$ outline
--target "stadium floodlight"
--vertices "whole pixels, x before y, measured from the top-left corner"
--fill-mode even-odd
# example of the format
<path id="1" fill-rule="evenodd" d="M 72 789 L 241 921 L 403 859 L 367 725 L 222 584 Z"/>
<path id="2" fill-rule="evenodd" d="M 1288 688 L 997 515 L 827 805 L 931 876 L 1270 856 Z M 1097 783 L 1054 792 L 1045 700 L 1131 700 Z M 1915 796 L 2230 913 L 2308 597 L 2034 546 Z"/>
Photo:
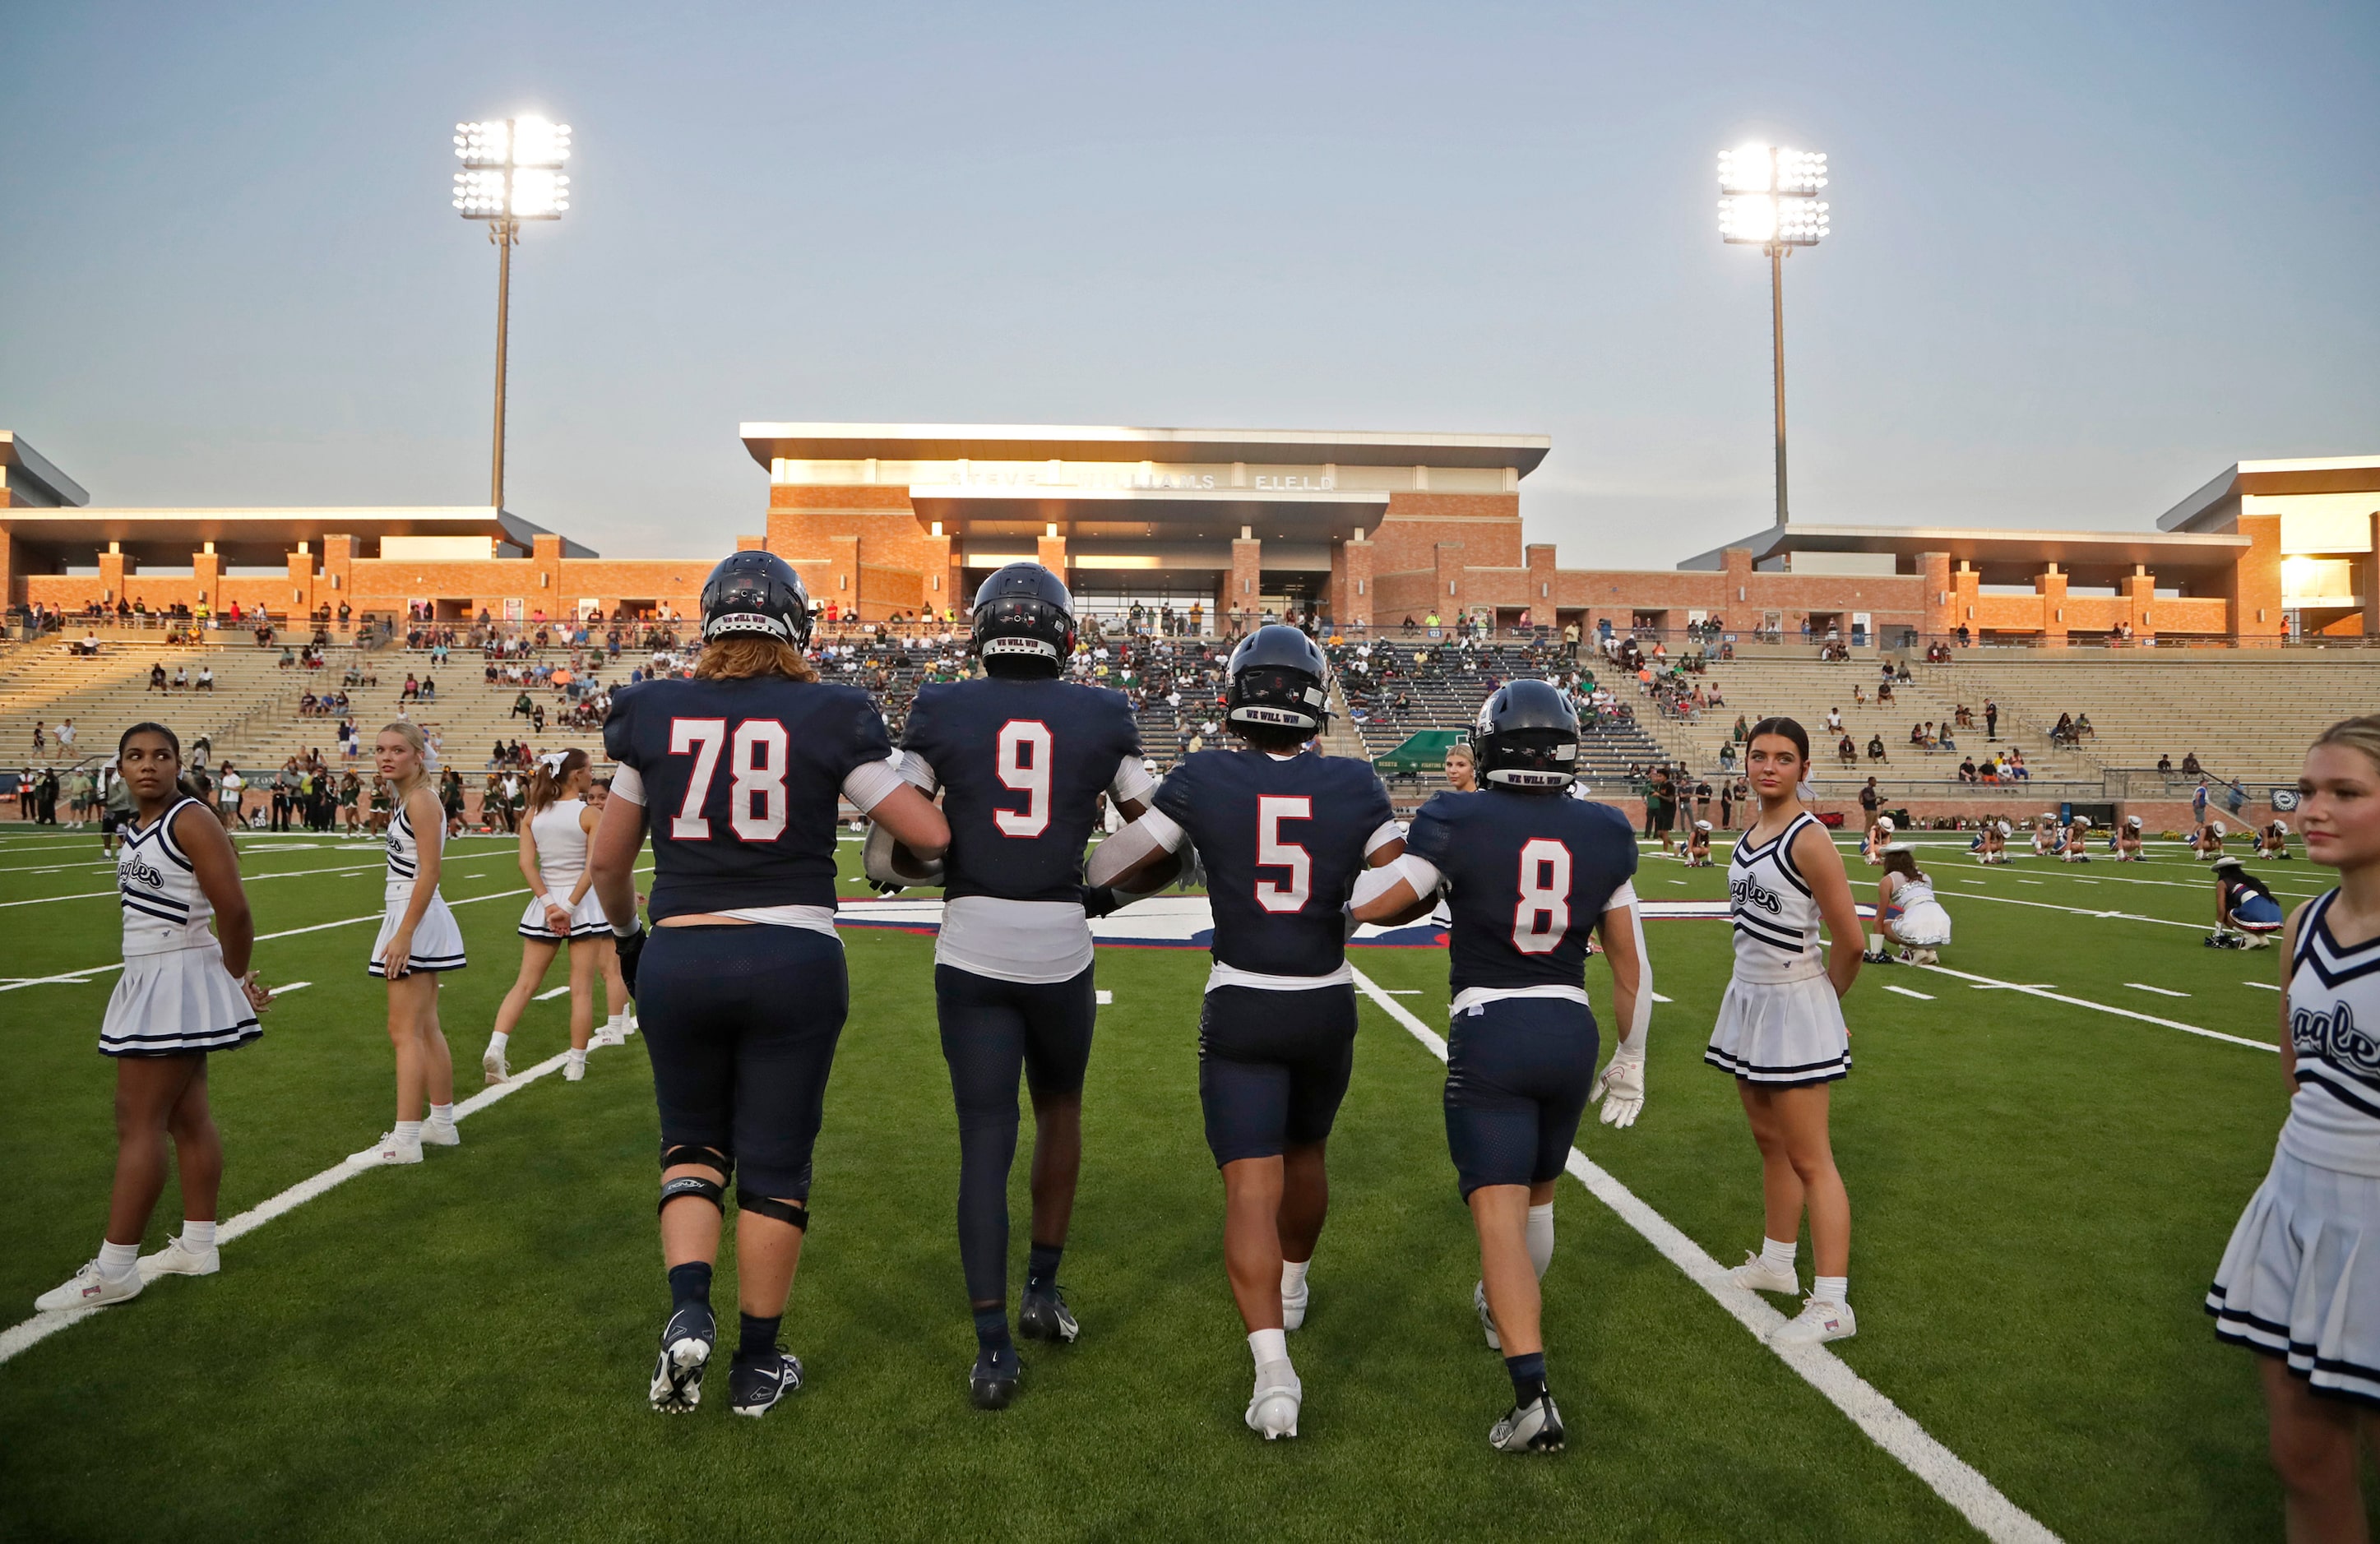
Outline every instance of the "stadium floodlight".
<path id="1" fill-rule="evenodd" d="M 1772 275 L 1772 322 L 1775 411 L 1777 524 L 1781 528 L 1789 519 L 1782 316 L 1782 261 L 1795 247 L 1816 247 L 1830 234 L 1829 206 L 1815 196 L 1828 185 L 1827 155 L 1755 143 L 1721 152 L 1718 159 L 1720 233 L 1724 243 L 1763 247 L 1770 259 Z"/>
<path id="2" fill-rule="evenodd" d="M 504 504 L 504 446 L 510 251 L 518 241 L 520 223 L 528 220 L 557 220 L 569 209 L 569 178 L 560 171 L 571 153 L 571 127 L 533 115 L 511 119 L 456 124 L 454 138 L 455 153 L 467 169 L 454 174 L 453 207 L 465 218 L 488 222 L 489 237 L 500 252 L 492 504 L 500 510 Z"/>

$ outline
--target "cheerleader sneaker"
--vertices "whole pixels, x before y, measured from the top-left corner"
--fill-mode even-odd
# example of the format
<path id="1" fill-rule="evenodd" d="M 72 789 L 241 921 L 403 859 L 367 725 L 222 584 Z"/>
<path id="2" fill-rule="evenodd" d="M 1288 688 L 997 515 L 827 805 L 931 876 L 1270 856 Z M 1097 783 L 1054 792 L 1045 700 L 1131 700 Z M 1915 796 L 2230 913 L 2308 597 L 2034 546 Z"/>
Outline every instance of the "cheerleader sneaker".
<path id="1" fill-rule="evenodd" d="M 164 1275 L 203 1276 L 217 1273 L 220 1269 L 219 1248 L 212 1244 L 201 1250 L 188 1248 L 180 1236 L 169 1237 L 164 1248 L 139 1260 L 138 1271 L 144 1282 Z"/>
<path id="2" fill-rule="evenodd" d="M 1857 1332 L 1855 1316 L 1847 1303 L 1828 1303 L 1813 1297 L 1806 1298 L 1801 1313 L 1774 1330 L 1768 1338 L 1771 1345 L 1815 1345 L 1852 1336 Z"/>
<path id="3" fill-rule="evenodd" d="M 102 1273 L 96 1258 L 80 1268 L 69 1281 L 35 1299 L 36 1311 L 52 1312 L 104 1307 L 130 1299 L 140 1293 L 145 1284 L 138 1269 L 126 1272 L 122 1277 L 111 1277 Z"/>
<path id="4" fill-rule="evenodd" d="M 347 1161 L 351 1166 L 360 1168 L 418 1164 L 423 1161 L 421 1143 L 418 1140 L 401 1140 L 393 1130 L 373 1146 L 351 1154 Z"/>
<path id="5" fill-rule="evenodd" d="M 423 1123 L 420 1140 L 423 1145 L 436 1145 L 445 1147 L 461 1146 L 461 1140 L 457 1127 L 453 1122 L 431 1119 Z"/>
<path id="6" fill-rule="evenodd" d="M 1748 1290 L 1791 1295 L 1800 1291 L 1797 1276 L 1791 1269 L 1775 1266 L 1757 1252 L 1747 1251 L 1746 1261 L 1728 1273 L 1734 1285 Z"/>
<path id="7" fill-rule="evenodd" d="M 483 1053 L 482 1065 L 486 1083 L 491 1086 L 499 1085 L 509 1080 L 508 1062 L 504 1053 L 492 1046 Z"/>
<path id="8" fill-rule="evenodd" d="M 584 1080 L 586 1074 L 586 1051 L 575 1050 L 568 1054 L 564 1069 L 565 1080 L 573 1083 Z"/>

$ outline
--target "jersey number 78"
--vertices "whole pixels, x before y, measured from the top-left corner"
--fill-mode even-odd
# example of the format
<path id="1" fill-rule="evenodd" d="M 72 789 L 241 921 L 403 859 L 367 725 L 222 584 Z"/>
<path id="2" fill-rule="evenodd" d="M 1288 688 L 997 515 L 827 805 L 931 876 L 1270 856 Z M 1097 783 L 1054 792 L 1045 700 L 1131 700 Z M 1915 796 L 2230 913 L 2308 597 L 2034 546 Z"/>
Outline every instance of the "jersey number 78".
<path id="1" fill-rule="evenodd" d="M 711 840 L 710 822 L 702 814 L 723 748 L 727 747 L 732 778 L 729 795 L 729 826 L 736 838 L 747 842 L 773 842 L 786 827 L 788 732 L 783 722 L 763 718 L 738 721 L 731 738 L 725 718 L 672 718 L 670 754 L 695 757 L 680 810 L 672 817 L 669 834 L 674 840 Z"/>

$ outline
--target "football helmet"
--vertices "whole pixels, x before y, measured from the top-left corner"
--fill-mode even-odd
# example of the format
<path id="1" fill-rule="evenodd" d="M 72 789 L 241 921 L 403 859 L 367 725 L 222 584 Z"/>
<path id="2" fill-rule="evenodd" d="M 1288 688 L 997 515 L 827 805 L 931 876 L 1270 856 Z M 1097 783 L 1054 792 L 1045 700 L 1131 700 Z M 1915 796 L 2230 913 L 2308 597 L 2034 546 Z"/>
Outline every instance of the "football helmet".
<path id="1" fill-rule="evenodd" d="M 1076 647 L 1077 632 L 1071 592 L 1058 575 L 1038 562 L 1021 561 L 1006 565 L 986 579 L 977 591 L 973 610 L 973 645 L 988 673 L 996 676 L 1056 677 Z"/>
<path id="2" fill-rule="evenodd" d="M 1277 623 L 1258 628 L 1233 649 L 1227 669 L 1227 722 L 1257 727 L 1318 732 L 1327 719 L 1328 664 L 1320 646 L 1296 627 Z"/>
<path id="3" fill-rule="evenodd" d="M 1544 680 L 1513 680 L 1495 692 L 1482 706 L 1471 736 L 1482 782 L 1520 789 L 1552 791 L 1566 789 L 1575 780 L 1580 735 L 1575 710 L 1565 694 Z"/>
<path id="4" fill-rule="evenodd" d="M 783 558 L 763 550 L 741 550 L 718 562 L 706 580 L 700 597 L 702 639 L 706 642 L 723 635 L 754 634 L 774 638 L 798 648 L 806 645 L 810 631 L 809 598 L 797 572 Z"/>

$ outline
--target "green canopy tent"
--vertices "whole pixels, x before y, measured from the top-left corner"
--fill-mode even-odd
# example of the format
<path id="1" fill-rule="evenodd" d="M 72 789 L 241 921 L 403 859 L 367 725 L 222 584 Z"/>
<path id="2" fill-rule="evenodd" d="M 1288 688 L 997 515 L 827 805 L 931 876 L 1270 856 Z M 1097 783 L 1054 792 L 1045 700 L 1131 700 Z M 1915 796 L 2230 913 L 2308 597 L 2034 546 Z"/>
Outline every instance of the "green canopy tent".
<path id="1" fill-rule="evenodd" d="M 1467 739 L 1467 731 L 1459 730 L 1428 730 L 1415 732 L 1392 750 L 1374 760 L 1375 770 L 1384 777 L 1393 775 L 1416 775 L 1436 771 L 1441 766 L 1447 748 Z"/>

